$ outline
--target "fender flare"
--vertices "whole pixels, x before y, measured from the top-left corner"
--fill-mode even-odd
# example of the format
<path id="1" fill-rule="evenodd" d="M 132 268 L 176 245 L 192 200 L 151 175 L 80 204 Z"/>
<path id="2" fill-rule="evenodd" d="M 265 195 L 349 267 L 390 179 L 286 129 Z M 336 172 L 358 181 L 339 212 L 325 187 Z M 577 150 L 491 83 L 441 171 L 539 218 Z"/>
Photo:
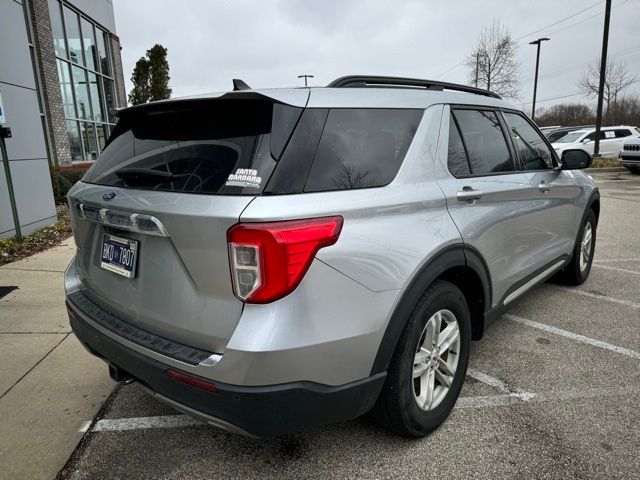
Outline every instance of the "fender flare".
<path id="1" fill-rule="evenodd" d="M 586 204 L 585 210 L 582 217 L 581 221 L 583 222 L 589 210 L 592 209 L 593 204 L 597 202 L 599 203 L 600 199 L 599 190 L 596 188 L 591 194 Z M 600 210 L 598 204 L 598 211 L 593 213 L 597 214 L 596 215 L 596 222 L 600 221 L 599 220 L 599 216 Z"/>
<path id="2" fill-rule="evenodd" d="M 438 252 L 418 271 L 404 291 L 389 320 L 372 367 L 371 375 L 386 371 L 396 348 L 399 339 L 411 312 L 424 292 L 438 277 L 451 268 L 464 266 L 473 269 L 483 283 L 485 300 L 484 305 L 484 312 L 480 312 L 482 316 L 481 320 L 484 326 L 484 314 L 491 306 L 491 285 L 489 272 L 485 261 L 477 251 L 461 243 L 448 246 Z"/>

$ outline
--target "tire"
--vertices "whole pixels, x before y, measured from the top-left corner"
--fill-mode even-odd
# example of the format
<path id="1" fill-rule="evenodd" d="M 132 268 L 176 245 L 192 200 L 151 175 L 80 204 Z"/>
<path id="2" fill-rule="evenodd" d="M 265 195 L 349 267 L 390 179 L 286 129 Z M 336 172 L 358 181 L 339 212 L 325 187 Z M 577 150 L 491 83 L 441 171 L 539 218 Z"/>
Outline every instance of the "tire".
<path id="1" fill-rule="evenodd" d="M 591 269 L 594 253 L 596 241 L 596 229 L 597 227 L 595 213 L 591 210 L 588 211 L 582 222 L 574 248 L 571 261 L 560 273 L 560 279 L 565 283 L 572 285 L 579 285 L 583 283 L 587 280 Z M 591 230 L 591 240 L 588 249 L 588 258 L 585 263 L 583 255 L 582 246 L 585 239 L 585 233 Z"/>
<path id="2" fill-rule="evenodd" d="M 456 286 L 446 281 L 436 280 L 424 293 L 410 314 L 387 371 L 387 378 L 379 397 L 372 411 L 374 419 L 384 427 L 403 436 L 418 438 L 425 436 L 443 423 L 449 415 L 460 393 L 468 363 L 471 334 L 470 317 L 468 307 L 463 294 Z M 436 331 L 437 313 L 440 317 L 442 333 L 449 327 L 448 333 L 441 336 L 439 343 L 445 347 L 450 334 L 455 332 L 455 323 L 458 328 L 458 340 L 440 354 L 440 362 L 430 359 L 423 346 L 433 343 L 431 333 Z M 444 370 L 457 362 L 457 364 L 451 375 L 443 375 Z M 414 380 L 414 373 L 422 371 L 428 363 L 430 365 L 421 376 Z M 430 378 L 434 378 L 434 390 L 421 387 L 430 383 Z M 451 385 L 447 388 L 441 381 L 442 377 Z M 419 356 L 425 360 L 414 365 Z M 431 406 L 425 406 L 431 399 Z M 434 394 L 429 397 L 430 390 Z"/>
<path id="3" fill-rule="evenodd" d="M 628 167 L 631 173 L 638 175 L 640 174 L 640 168 L 636 167 Z"/>

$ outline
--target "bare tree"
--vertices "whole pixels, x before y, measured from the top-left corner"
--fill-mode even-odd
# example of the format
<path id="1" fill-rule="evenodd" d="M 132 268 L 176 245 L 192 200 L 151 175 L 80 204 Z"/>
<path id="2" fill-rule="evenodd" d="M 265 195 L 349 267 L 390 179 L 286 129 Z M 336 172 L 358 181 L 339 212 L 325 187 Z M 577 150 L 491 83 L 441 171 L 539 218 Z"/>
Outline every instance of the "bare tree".
<path id="1" fill-rule="evenodd" d="M 368 171 L 364 170 L 359 170 L 351 164 L 341 162 L 340 169 L 333 178 L 334 185 L 339 189 L 343 189 L 364 188 L 370 186 L 372 182 Z"/>
<path id="2" fill-rule="evenodd" d="M 637 74 L 633 75 L 629 72 L 625 62 L 608 61 L 606 66 L 603 98 L 605 105 L 605 115 L 608 116 L 609 108 L 614 106 L 617 100 L 618 95 L 626 88 L 635 82 L 638 78 Z M 597 97 L 599 88 L 600 66 L 601 62 L 598 60 L 589 64 L 586 68 L 578 82 L 578 87 L 588 96 L 593 96 Z"/>
<path id="3" fill-rule="evenodd" d="M 497 20 L 490 25 L 484 28 L 475 42 L 472 53 L 467 57 L 466 62 L 469 83 L 494 92 L 505 97 L 514 99 L 519 97 L 519 63 L 516 59 L 518 44 L 513 39 L 509 30 Z"/>
<path id="4" fill-rule="evenodd" d="M 566 126 L 587 125 L 595 123 L 595 115 L 592 108 L 588 105 L 580 103 L 565 103 L 551 106 L 545 109 L 541 109 L 536 115 L 536 123 L 540 126 L 551 126 L 555 125 Z"/>
<path id="5" fill-rule="evenodd" d="M 604 123 L 609 124 L 640 125 L 640 97 L 636 95 L 620 95 L 612 104 L 610 109 L 604 117 Z"/>

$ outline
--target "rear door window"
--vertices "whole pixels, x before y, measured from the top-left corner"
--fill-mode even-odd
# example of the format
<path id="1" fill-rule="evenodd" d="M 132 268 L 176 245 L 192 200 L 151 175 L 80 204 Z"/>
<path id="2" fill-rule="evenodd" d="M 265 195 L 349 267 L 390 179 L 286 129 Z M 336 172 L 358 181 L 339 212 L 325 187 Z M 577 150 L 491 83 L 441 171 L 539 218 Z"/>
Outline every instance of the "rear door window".
<path id="1" fill-rule="evenodd" d="M 627 137 L 632 135 L 632 133 L 630 130 L 626 129 L 617 129 L 616 131 L 615 129 L 615 134 L 616 138 L 622 138 Z"/>
<path id="2" fill-rule="evenodd" d="M 523 170 L 531 170 L 554 169 L 553 154 L 542 137 L 526 119 L 522 115 L 513 113 L 505 112 L 504 116 L 511 134 L 512 139 Z"/>
<path id="3" fill-rule="evenodd" d="M 397 173 L 417 129 L 424 110 L 410 109 L 331 109 L 329 113 L 304 190 L 306 192 L 354 189 L 384 186 L 391 182 Z"/>
<path id="4" fill-rule="evenodd" d="M 215 100 L 194 102 L 175 102 L 124 112 L 100 158 L 83 179 L 89 183 L 128 188 L 176 192 L 208 194 L 242 194 L 253 195 L 261 193 L 302 109 L 279 105 L 275 108 L 272 102 L 259 100 Z"/>
<path id="5" fill-rule="evenodd" d="M 453 113 L 460 128 L 461 134 L 466 150 L 470 165 L 471 174 L 478 175 L 515 171 L 515 166 L 508 147 L 503 129 L 496 112 L 487 110 L 457 109 Z"/>

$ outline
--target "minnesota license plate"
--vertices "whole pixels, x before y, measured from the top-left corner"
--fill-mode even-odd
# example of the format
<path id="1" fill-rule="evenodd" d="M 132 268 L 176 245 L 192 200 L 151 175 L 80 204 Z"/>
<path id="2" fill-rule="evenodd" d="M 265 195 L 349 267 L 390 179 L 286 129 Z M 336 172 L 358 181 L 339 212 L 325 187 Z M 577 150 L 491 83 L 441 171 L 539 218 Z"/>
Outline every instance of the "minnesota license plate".
<path id="1" fill-rule="evenodd" d="M 135 276 L 138 245 L 139 241 L 131 240 L 113 235 L 105 234 L 103 236 L 101 252 L 101 267 L 105 269 L 126 277 L 131 279 Z"/>

